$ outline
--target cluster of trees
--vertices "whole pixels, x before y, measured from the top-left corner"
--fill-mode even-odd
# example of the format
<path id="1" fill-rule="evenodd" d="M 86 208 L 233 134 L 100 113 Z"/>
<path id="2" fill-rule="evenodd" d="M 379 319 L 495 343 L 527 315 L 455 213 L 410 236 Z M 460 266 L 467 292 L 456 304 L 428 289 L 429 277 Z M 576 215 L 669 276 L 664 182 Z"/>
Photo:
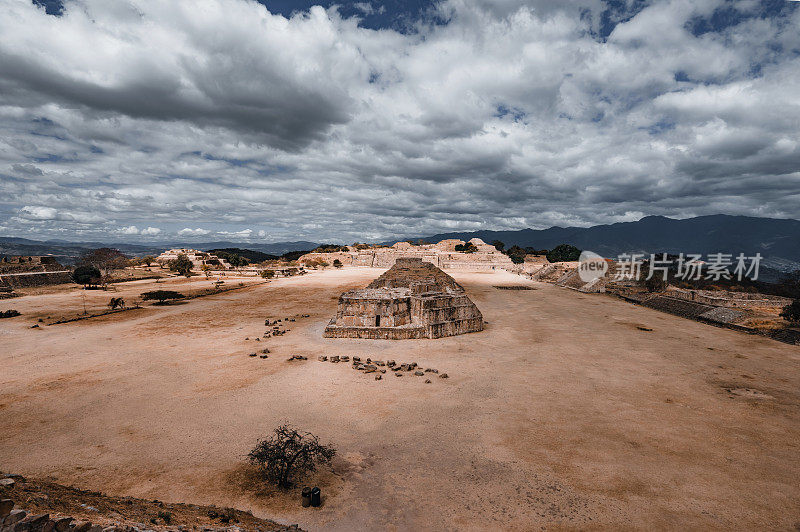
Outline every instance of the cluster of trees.
<path id="1" fill-rule="evenodd" d="M 505 245 L 502 241 L 496 240 L 491 243 L 497 250 L 506 254 L 515 264 L 522 264 L 526 255 L 546 255 L 550 252 L 546 249 L 540 250 L 530 247 L 521 247 L 517 245 L 512 245 L 510 248 L 506 249 Z M 554 258 L 561 255 L 560 251 Z M 557 262 L 560 260 L 551 260 L 551 262 Z"/>
<path id="2" fill-rule="evenodd" d="M 463 244 L 458 244 L 454 247 L 455 251 L 459 252 L 470 253 L 478 252 L 478 248 L 473 244 L 469 242 Z"/>
<path id="3" fill-rule="evenodd" d="M 313 252 L 318 253 L 348 252 L 349 251 L 348 247 L 343 245 L 329 244 L 323 244 L 314 249 Z"/>
<path id="4" fill-rule="evenodd" d="M 566 244 L 562 244 L 545 253 L 547 260 L 552 263 L 557 262 L 566 262 L 577 261 L 582 251 L 573 245 Z"/>
<path id="5" fill-rule="evenodd" d="M 146 255 L 142 257 L 135 257 L 130 260 L 130 266 L 144 266 L 149 267 L 156 262 L 156 258 L 151 255 Z"/>

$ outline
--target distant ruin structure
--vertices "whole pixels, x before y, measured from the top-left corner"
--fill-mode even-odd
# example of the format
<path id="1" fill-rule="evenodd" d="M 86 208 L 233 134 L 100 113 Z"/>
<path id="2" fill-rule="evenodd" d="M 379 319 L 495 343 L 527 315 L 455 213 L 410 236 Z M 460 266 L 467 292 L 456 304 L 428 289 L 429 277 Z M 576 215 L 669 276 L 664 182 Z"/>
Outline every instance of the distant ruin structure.
<path id="1" fill-rule="evenodd" d="M 184 255 L 193 263 L 193 270 L 200 270 L 204 266 L 208 266 L 213 270 L 228 270 L 233 268 L 227 261 L 213 254 L 194 249 L 184 248 L 178 248 L 174 249 L 170 249 L 162 253 L 155 259 L 158 264 L 165 265 L 170 261 L 177 259 L 179 255 Z"/>
<path id="2" fill-rule="evenodd" d="M 324 330 L 324 337 L 382 339 L 406 339 L 437 338 L 481 331 L 484 324 L 481 312 L 466 294 L 462 286 L 440 269 L 418 257 L 401 257 L 396 259 L 393 266 L 365 288 L 347 291 L 340 296 L 336 315 Z"/>
<path id="3" fill-rule="evenodd" d="M 0 299 L 15 296 L 13 289 L 60 284 L 71 282 L 70 271 L 59 263 L 56 256 L 48 255 L 41 256 L 0 256 Z"/>
<path id="4" fill-rule="evenodd" d="M 398 258 L 411 257 L 420 259 L 442 269 L 457 269 L 465 271 L 487 271 L 513 268 L 513 263 L 509 257 L 477 237 L 469 241 L 476 251 L 466 252 L 456 250 L 456 246 L 467 244 L 463 241 L 455 239 L 443 240 L 435 244 L 425 244 L 415 245 L 408 242 L 398 242 L 391 246 L 362 249 L 348 245 L 348 251 L 325 252 L 312 252 L 299 258 L 300 263 L 320 260 L 330 263 L 337 259 L 344 266 L 360 266 L 380 268 L 390 268 Z"/>

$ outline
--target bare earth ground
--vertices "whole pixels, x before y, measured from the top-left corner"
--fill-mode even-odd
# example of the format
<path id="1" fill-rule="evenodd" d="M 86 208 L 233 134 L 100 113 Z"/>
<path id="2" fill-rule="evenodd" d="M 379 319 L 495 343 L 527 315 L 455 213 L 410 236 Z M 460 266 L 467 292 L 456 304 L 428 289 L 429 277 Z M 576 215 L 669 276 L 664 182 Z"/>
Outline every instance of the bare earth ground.
<path id="1" fill-rule="evenodd" d="M 2 302 L 0 309 L 17 308 L 24 316 L 0 321 L 0 469 L 114 494 L 235 507 L 312 530 L 610 528 L 755 528 L 792 529 L 800 522 L 800 349 L 767 339 L 705 325 L 612 299 L 528 281 L 508 273 L 481 274 L 455 273 L 490 323 L 484 332 L 436 340 L 380 341 L 321 338 L 341 291 L 366 284 L 382 271 L 356 268 L 285 279 L 167 307 L 153 307 L 72 323 L 29 329 L 37 318 L 75 313 L 82 297 L 79 290 L 54 290 Z M 326 504 L 320 509 L 301 509 L 297 490 L 286 494 L 254 489 L 241 463 L 256 441 L 284 420 L 314 433 L 340 450 L 332 471 L 322 471 L 308 483 L 322 486 Z M 380 382 L 343 364 L 317 362 L 318 354 L 361 356 L 417 363 L 449 373 L 449 379 L 386 375 Z M 207 285 L 207 280 L 123 283 L 116 294 L 92 293 L 90 305 L 101 309 L 111 295 L 131 297 L 147 289 Z M 307 313 L 312 316 L 289 324 L 286 336 L 253 341 L 265 331 L 264 319 Z M 528 283 L 536 291 L 496 290 L 492 285 Z M 266 346 L 274 353 L 266 360 L 246 356 Z M 292 354 L 307 355 L 309 361 L 285 361 Z"/>

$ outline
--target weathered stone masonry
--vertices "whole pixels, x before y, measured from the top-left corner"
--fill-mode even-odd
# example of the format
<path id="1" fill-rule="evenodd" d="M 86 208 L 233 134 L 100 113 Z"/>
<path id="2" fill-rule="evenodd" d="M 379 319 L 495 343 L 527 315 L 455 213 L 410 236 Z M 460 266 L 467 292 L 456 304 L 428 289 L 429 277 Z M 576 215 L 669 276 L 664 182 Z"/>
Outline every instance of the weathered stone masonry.
<path id="1" fill-rule="evenodd" d="M 331 320 L 324 333 L 325 337 L 384 339 L 438 338 L 483 330 L 483 316 L 457 282 L 438 268 L 420 258 L 398 258 L 394 266 L 364 289 L 353 290 L 343 293 L 340 297 L 336 316 Z"/>

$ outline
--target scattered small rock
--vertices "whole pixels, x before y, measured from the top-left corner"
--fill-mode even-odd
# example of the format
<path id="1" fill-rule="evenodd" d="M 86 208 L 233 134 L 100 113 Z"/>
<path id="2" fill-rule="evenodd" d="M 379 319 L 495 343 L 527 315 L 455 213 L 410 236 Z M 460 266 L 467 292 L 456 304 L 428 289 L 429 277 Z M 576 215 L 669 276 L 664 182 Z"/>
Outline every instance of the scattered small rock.
<path id="1" fill-rule="evenodd" d="M 5 479 L 0 479 L 0 487 L 9 487 L 9 488 L 14 486 L 15 482 L 13 479 L 9 478 L 3 478 Z"/>
<path id="2" fill-rule="evenodd" d="M 256 357 L 257 355 L 257 353 L 253 352 L 255 353 L 250 353 L 249 356 L 252 357 Z"/>
<path id="3" fill-rule="evenodd" d="M 379 374 L 375 376 L 375 380 L 377 381 L 378 380 L 382 380 L 382 376 Z"/>
<path id="4" fill-rule="evenodd" d="M 328 357 L 325 355 L 320 355 L 319 357 L 318 355 L 318 360 L 324 362 L 328 360 Z"/>
<path id="5" fill-rule="evenodd" d="M 432 381 L 430 379 L 426 379 L 425 382 L 426 384 L 430 384 Z"/>
<path id="6" fill-rule="evenodd" d="M 446 373 L 441 373 L 443 374 L 439 375 L 439 378 L 445 379 L 449 378 L 448 374 Z"/>
<path id="7" fill-rule="evenodd" d="M 422 371 L 415 371 L 414 374 L 416 376 L 423 376 L 424 374 L 424 372 Z"/>
<path id="8" fill-rule="evenodd" d="M 330 362 L 334 363 L 338 363 L 340 361 L 340 357 L 337 355 L 335 355 L 330 357 Z"/>

